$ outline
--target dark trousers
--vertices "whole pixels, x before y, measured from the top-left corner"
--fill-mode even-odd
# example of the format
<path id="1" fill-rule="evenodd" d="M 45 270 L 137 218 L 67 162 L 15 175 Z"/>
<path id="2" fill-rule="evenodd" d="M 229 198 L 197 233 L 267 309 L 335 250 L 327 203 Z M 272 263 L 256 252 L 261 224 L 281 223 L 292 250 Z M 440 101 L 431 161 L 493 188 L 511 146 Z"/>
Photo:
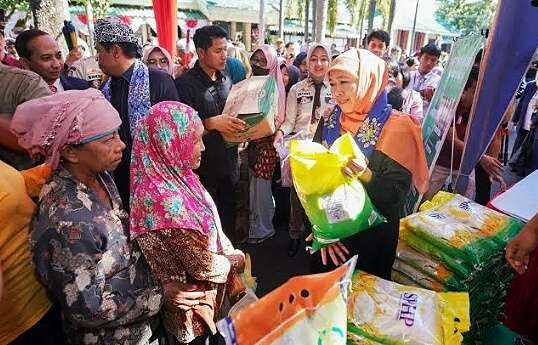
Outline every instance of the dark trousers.
<path id="1" fill-rule="evenodd" d="M 203 173 L 199 171 L 200 180 L 213 199 L 217 207 L 223 230 L 230 240 L 234 241 L 238 236 L 236 233 L 236 208 L 239 195 L 238 192 L 238 171 L 234 171 L 233 174 L 219 177 L 211 174 L 206 171 Z"/>
<path id="2" fill-rule="evenodd" d="M 280 182 L 281 174 L 280 163 L 278 163 L 276 167 L 273 175 L 272 188 L 272 193 L 274 198 L 275 204 L 275 212 L 273 222 L 275 229 L 283 227 L 287 228 L 290 220 L 290 187 L 282 187 Z"/>
<path id="3" fill-rule="evenodd" d="M 53 306 L 37 323 L 10 343 L 10 345 L 62 345 L 66 344 L 63 334 L 62 325 L 61 312 L 59 307 Z"/>
<path id="4" fill-rule="evenodd" d="M 195 339 L 187 345 L 204 345 L 206 344 L 206 340 L 209 339 L 209 345 L 224 345 L 225 343 L 224 339 L 220 335 L 218 332 L 216 335 L 206 336 L 202 336 Z"/>
<path id="5" fill-rule="evenodd" d="M 475 168 L 475 201 L 479 204 L 486 206 L 490 200 L 491 196 L 491 182 L 487 173 L 480 164 L 477 164 Z"/>
<path id="6" fill-rule="evenodd" d="M 389 221 L 388 223 L 384 223 L 375 227 L 364 231 L 341 241 L 346 246 L 350 253 L 348 258 L 358 254 L 356 269 L 361 270 L 387 280 L 391 280 L 391 273 L 393 264 L 395 259 L 399 232 L 398 221 Z M 310 269 L 311 273 L 321 273 L 330 271 L 336 268 L 327 255 L 328 263 L 325 267 L 322 263 L 320 252 L 316 252 L 312 256 L 310 264 Z"/>

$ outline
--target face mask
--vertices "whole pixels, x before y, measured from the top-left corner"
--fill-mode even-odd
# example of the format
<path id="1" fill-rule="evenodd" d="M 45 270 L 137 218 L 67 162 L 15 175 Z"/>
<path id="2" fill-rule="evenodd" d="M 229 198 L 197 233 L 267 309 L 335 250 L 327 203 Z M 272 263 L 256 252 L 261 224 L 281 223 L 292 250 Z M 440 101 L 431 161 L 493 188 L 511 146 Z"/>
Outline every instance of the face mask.
<path id="1" fill-rule="evenodd" d="M 252 68 L 252 72 L 253 76 L 265 76 L 269 74 L 269 70 L 258 66 L 257 65 L 253 65 Z"/>

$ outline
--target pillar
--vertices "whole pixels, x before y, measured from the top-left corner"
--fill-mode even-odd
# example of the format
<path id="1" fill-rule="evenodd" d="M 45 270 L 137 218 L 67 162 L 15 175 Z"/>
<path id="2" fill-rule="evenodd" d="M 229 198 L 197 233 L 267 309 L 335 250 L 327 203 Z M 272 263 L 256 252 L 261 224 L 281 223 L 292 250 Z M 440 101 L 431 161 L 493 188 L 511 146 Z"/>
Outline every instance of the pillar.
<path id="1" fill-rule="evenodd" d="M 236 22 L 232 21 L 230 24 L 230 39 L 233 41 L 235 41 L 237 33 L 237 27 Z"/>
<path id="2" fill-rule="evenodd" d="M 251 51 L 252 49 L 252 41 L 251 43 L 252 37 L 252 24 L 250 23 L 244 23 L 243 37 L 245 46 L 247 51 Z"/>

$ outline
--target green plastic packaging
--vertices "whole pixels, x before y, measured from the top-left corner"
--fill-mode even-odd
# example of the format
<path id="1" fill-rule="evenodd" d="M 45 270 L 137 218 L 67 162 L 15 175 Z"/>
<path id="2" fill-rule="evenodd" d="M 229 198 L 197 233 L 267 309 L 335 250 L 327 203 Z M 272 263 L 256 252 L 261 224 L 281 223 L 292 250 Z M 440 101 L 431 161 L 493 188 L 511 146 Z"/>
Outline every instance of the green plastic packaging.
<path id="1" fill-rule="evenodd" d="M 290 162 L 294 186 L 300 201 L 313 227 L 313 242 L 311 252 L 314 252 L 330 244 L 380 224 L 387 220 L 375 208 L 362 185 L 357 178 L 353 179 L 346 176 L 342 173 L 342 169 L 352 157 L 366 167 L 366 159 L 351 136 L 347 133 L 335 141 L 329 150 L 320 144 L 309 141 L 295 140 L 290 143 Z"/>

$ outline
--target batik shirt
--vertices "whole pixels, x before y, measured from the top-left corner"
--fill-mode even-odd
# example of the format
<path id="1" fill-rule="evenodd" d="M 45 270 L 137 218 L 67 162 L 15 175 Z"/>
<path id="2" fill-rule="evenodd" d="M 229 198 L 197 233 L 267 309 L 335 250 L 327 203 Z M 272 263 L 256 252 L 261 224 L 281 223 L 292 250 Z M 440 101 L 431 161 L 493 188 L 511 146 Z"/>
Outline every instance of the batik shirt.
<path id="1" fill-rule="evenodd" d="M 112 201 L 112 208 L 100 199 L 95 192 L 76 180 L 61 165 L 54 174 L 50 182 L 44 186 L 40 196 L 38 212 L 34 218 L 31 235 L 31 248 L 37 272 L 50 293 L 61 305 L 67 341 L 72 344 L 120 344 L 124 345 L 147 344 L 152 334 L 152 327 L 162 302 L 162 290 L 152 280 L 147 266 L 136 243 L 128 240 L 128 215 L 122 210 L 119 195 L 110 175 L 104 173 L 99 176 Z"/>

